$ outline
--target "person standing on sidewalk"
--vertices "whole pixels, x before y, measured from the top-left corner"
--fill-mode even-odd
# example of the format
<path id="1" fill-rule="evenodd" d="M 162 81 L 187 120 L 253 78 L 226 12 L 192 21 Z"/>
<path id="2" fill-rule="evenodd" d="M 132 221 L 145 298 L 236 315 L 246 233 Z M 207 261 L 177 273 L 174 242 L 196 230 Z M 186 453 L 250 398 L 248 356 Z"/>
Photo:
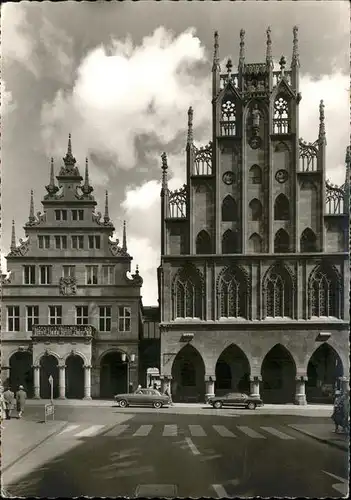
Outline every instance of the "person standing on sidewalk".
<path id="1" fill-rule="evenodd" d="M 344 403 L 343 399 L 339 390 L 338 389 L 335 393 L 334 408 L 333 413 L 331 417 L 334 422 L 335 426 L 335 433 L 338 433 L 339 427 L 343 427 L 344 417 Z"/>
<path id="2" fill-rule="evenodd" d="M 0 388 L 0 412 L 1 424 L 4 419 L 6 407 L 5 400 L 3 395 L 4 389 L 1 383 Z M 2 424 L 1 427 L 3 430 Z"/>
<path id="3" fill-rule="evenodd" d="M 11 417 L 11 412 L 13 408 L 14 402 L 14 393 L 9 389 L 11 388 L 8 388 L 4 391 L 3 396 L 5 403 L 5 410 L 6 418 L 8 421 Z"/>
<path id="4" fill-rule="evenodd" d="M 19 389 L 16 394 L 16 407 L 18 414 L 18 418 L 21 418 L 23 413 L 25 404 L 27 397 L 26 391 L 25 391 L 23 386 L 21 385 L 20 384 Z"/>
<path id="5" fill-rule="evenodd" d="M 343 430 L 345 433 L 349 433 L 349 429 L 350 409 L 350 395 L 348 390 L 344 393 L 343 400 L 343 422 L 342 427 L 343 425 Z"/>

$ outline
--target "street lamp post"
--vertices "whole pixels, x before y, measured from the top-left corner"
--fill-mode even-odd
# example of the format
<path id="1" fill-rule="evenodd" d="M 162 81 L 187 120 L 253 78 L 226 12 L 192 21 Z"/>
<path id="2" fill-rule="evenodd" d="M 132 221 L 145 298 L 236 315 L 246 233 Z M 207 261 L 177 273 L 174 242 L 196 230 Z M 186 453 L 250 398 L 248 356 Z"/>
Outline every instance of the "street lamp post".
<path id="1" fill-rule="evenodd" d="M 131 354 L 129 358 L 127 357 L 126 353 L 122 353 L 121 356 L 122 361 L 123 363 L 127 363 L 127 391 L 129 394 L 130 390 L 130 364 L 135 362 L 135 354 Z"/>

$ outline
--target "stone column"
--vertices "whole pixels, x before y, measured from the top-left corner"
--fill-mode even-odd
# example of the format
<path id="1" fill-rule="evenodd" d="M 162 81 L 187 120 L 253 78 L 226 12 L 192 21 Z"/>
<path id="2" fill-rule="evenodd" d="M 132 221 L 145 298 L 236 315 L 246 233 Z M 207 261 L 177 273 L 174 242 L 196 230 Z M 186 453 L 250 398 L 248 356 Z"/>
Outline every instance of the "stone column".
<path id="1" fill-rule="evenodd" d="M 350 383 L 349 378 L 342 376 L 344 377 L 339 377 L 340 383 L 340 389 L 344 395 L 345 394 L 350 390 Z"/>
<path id="2" fill-rule="evenodd" d="M 34 388 L 34 399 L 40 399 L 40 365 L 34 365 L 33 368 Z"/>
<path id="3" fill-rule="evenodd" d="M 59 368 L 59 399 L 66 399 L 65 392 L 66 388 L 65 379 L 65 370 L 66 366 L 64 365 L 60 365 Z"/>
<path id="4" fill-rule="evenodd" d="M 214 391 L 215 379 L 216 379 L 214 375 L 211 376 L 205 375 L 205 402 L 207 402 L 208 398 L 216 396 L 215 395 L 215 389 Z"/>
<path id="5" fill-rule="evenodd" d="M 250 376 L 250 396 L 253 397 L 260 398 L 260 381 L 262 381 L 262 377 L 259 375 L 257 376 Z"/>
<path id="6" fill-rule="evenodd" d="M 84 400 L 91 400 L 91 366 L 87 365 L 85 366 L 84 367 Z"/>
<path id="7" fill-rule="evenodd" d="M 307 380 L 307 376 L 298 376 L 297 375 L 296 380 L 295 405 L 307 405 L 307 403 L 305 391 L 305 383 Z"/>

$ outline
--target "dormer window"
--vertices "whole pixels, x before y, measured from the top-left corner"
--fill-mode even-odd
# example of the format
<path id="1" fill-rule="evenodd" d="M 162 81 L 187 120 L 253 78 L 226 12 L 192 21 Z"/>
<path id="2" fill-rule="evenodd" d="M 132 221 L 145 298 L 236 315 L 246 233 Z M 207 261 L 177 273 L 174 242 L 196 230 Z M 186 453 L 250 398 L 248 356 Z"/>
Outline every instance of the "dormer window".
<path id="1" fill-rule="evenodd" d="M 100 249 L 101 247 L 100 235 L 93 235 L 95 236 L 90 236 L 88 237 L 89 245 L 89 249 Z"/>
<path id="2" fill-rule="evenodd" d="M 72 210 L 72 220 L 75 221 L 82 221 L 84 218 L 84 210 Z"/>
<path id="3" fill-rule="evenodd" d="M 67 221 L 67 210 L 55 210 L 55 220 L 58 221 Z"/>

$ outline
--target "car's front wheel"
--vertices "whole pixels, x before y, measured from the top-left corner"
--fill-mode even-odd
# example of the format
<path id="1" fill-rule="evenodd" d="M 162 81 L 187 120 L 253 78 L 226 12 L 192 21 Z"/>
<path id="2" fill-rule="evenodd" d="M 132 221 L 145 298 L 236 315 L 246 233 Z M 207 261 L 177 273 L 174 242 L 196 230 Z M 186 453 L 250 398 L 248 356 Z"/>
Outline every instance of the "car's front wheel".
<path id="1" fill-rule="evenodd" d="M 213 407 L 217 409 L 220 409 L 222 407 L 222 403 L 221 401 L 217 401 L 213 403 Z"/>
<path id="2" fill-rule="evenodd" d="M 120 407 L 124 408 L 128 406 L 128 404 L 126 400 L 123 399 L 119 401 L 119 403 Z"/>
<path id="3" fill-rule="evenodd" d="M 162 403 L 158 401 L 154 401 L 156 402 L 153 402 L 153 407 L 157 409 L 161 408 L 162 407 Z"/>
<path id="4" fill-rule="evenodd" d="M 252 402 L 250 402 L 247 407 L 248 407 L 249 410 L 255 410 L 256 408 L 256 404 Z"/>

